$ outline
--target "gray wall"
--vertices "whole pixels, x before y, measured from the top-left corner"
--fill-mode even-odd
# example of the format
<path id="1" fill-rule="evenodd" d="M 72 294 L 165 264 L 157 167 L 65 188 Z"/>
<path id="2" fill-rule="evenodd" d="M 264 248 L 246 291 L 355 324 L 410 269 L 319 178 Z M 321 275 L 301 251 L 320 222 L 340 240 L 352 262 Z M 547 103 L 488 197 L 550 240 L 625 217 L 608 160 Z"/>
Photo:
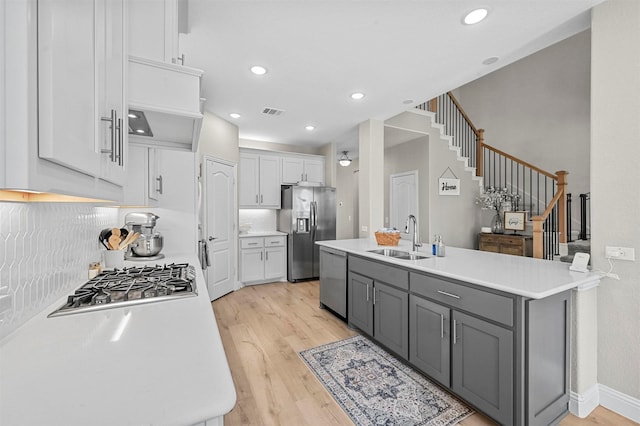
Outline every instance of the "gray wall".
<path id="1" fill-rule="evenodd" d="M 579 229 L 579 194 L 589 192 L 590 90 L 590 31 L 585 31 L 518 61 L 455 90 L 454 94 L 477 127 L 485 129 L 485 142 L 552 173 L 561 170 L 568 170 L 568 191 L 572 193 L 575 200 L 572 211 L 572 229 Z"/>
<path id="2" fill-rule="evenodd" d="M 637 162 L 640 154 L 640 54 L 640 1 L 610 0 L 595 8 L 593 13 L 592 38 L 591 192 L 592 196 L 592 259 L 595 269 L 608 270 L 610 265 L 603 255 L 605 245 L 616 245 L 635 248 L 636 256 L 640 255 L 640 190 L 640 169 Z M 620 281 L 604 278 L 598 290 L 598 382 L 635 398 L 640 398 L 640 264 L 637 256 L 635 262 L 614 261 L 614 272 L 620 276 Z"/>
<path id="3" fill-rule="evenodd" d="M 355 158 L 348 167 L 337 166 L 336 171 L 337 205 L 337 210 L 336 239 L 345 239 L 358 238 L 358 172 L 359 162 Z"/>
<path id="4" fill-rule="evenodd" d="M 215 115 L 205 111 L 200 137 L 199 148 L 199 152 L 202 156 L 208 155 L 237 164 L 239 160 L 238 135 L 239 134 L 238 127 L 220 118 Z"/>

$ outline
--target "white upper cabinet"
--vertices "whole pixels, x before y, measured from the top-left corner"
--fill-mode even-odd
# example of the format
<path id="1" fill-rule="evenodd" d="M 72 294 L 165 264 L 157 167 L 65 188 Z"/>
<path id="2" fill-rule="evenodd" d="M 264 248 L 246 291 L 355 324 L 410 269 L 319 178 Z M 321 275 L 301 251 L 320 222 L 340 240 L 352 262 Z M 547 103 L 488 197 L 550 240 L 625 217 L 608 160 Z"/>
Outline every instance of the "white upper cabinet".
<path id="1" fill-rule="evenodd" d="M 295 184 L 299 182 L 316 182 L 324 185 L 324 158 L 317 156 L 309 156 L 307 157 L 282 155 L 282 173 L 281 184 Z"/>
<path id="2" fill-rule="evenodd" d="M 181 65 L 184 65 L 184 57 L 179 50 L 179 32 L 187 32 L 187 0 L 129 0 L 129 53 L 134 56 Z"/>
<path id="3" fill-rule="evenodd" d="M 124 165 L 127 145 L 124 86 L 125 65 L 124 30 L 124 2 L 120 0 L 52 0 L 38 2 L 38 150 L 40 157 L 88 175 L 122 186 L 125 179 Z"/>
<path id="4" fill-rule="evenodd" d="M 195 188 L 197 180 L 196 153 L 152 148 L 132 143 L 129 148 L 129 156 L 131 165 L 127 170 L 127 184 L 125 188 L 124 205 L 131 205 L 167 208 L 186 212 L 195 211 Z"/>
<path id="5" fill-rule="evenodd" d="M 96 5 L 91 1 L 75 0 L 77 1 L 47 1 L 38 3 L 38 66 L 39 154 L 41 158 L 45 158 L 93 176 L 100 167 L 100 155 L 96 138 L 97 115 L 95 89 L 95 23 L 94 18 Z"/>
<path id="6" fill-rule="evenodd" d="M 280 157 L 271 155 L 261 155 L 250 153 L 240 152 L 239 177 L 239 208 L 280 208 Z"/>

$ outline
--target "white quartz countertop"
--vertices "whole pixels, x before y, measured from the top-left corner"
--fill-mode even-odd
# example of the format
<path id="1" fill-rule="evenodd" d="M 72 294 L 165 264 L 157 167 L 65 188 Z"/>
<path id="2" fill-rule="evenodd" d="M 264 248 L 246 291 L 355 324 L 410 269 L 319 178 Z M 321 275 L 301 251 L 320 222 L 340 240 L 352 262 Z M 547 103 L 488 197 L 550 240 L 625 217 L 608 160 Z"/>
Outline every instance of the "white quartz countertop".
<path id="1" fill-rule="evenodd" d="M 598 284 L 601 275 L 592 272 L 582 273 L 569 270 L 570 264 L 539 259 L 450 247 L 446 247 L 446 257 L 436 257 L 431 255 L 431 244 L 426 244 L 418 250 L 418 254 L 430 256 L 426 259 L 416 260 L 403 260 L 367 252 L 370 250 L 386 247 L 411 252 L 411 241 L 401 240 L 398 247 L 378 246 L 375 239 L 351 239 L 349 240 L 339 240 L 321 241 L 316 244 L 388 263 L 406 267 L 419 272 L 425 272 L 474 284 L 534 299 L 544 298 L 574 288 L 589 288 Z"/>
<path id="2" fill-rule="evenodd" d="M 46 316 L 65 302 L 66 295 L 0 342 L 0 425 L 191 425 L 221 416 L 232 409 L 236 400 L 235 390 L 202 272 L 194 255 L 168 257 L 148 264 L 186 262 L 196 267 L 198 296 L 49 318 Z M 141 266 L 144 262 L 127 262 L 127 266 Z"/>
<path id="3" fill-rule="evenodd" d="M 259 237 L 280 236 L 284 236 L 288 235 L 287 233 L 279 231 L 255 231 L 257 232 L 253 232 L 241 233 L 239 234 L 239 238 Z"/>

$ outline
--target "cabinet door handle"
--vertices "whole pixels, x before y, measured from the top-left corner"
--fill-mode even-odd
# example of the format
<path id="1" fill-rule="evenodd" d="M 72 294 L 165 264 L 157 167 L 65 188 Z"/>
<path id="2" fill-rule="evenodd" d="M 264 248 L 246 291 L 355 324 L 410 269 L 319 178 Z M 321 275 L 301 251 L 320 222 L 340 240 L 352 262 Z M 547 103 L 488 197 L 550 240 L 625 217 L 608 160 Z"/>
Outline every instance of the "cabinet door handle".
<path id="1" fill-rule="evenodd" d="M 117 121 L 118 125 L 117 126 L 117 140 L 118 152 L 116 157 L 118 161 L 118 166 L 123 166 L 124 164 L 124 154 L 123 156 L 124 148 L 123 131 L 122 120 L 120 117 Z"/>
<path id="2" fill-rule="evenodd" d="M 460 296 L 446 292 L 440 290 L 436 291 L 440 294 L 441 294 L 458 299 L 460 299 Z"/>
<path id="3" fill-rule="evenodd" d="M 158 183 L 157 187 L 156 192 L 160 194 L 163 194 L 163 179 L 162 175 L 159 175 L 156 179 L 157 183 Z"/>
<path id="4" fill-rule="evenodd" d="M 256 193 L 256 202 L 255 200 L 256 204 L 260 201 L 259 200 L 258 195 Z"/>
<path id="5" fill-rule="evenodd" d="M 376 302 L 376 296 L 377 290 L 374 286 L 373 291 L 373 303 L 375 306 Z"/>
<path id="6" fill-rule="evenodd" d="M 444 339 L 444 315 L 442 314 L 440 314 L 441 320 L 441 339 Z"/>
<path id="7" fill-rule="evenodd" d="M 370 299 L 369 290 L 370 292 L 369 288 L 369 284 L 367 284 L 366 287 L 366 301 L 368 302 Z"/>
<path id="8" fill-rule="evenodd" d="M 172 63 L 176 64 L 181 63 L 179 64 L 184 65 L 185 59 L 185 55 L 184 53 L 182 54 L 176 58 L 172 58 Z"/>
<path id="9" fill-rule="evenodd" d="M 453 321 L 453 344 L 456 344 L 457 342 L 457 331 L 456 326 L 457 328 L 457 323 L 455 319 Z"/>
<path id="10" fill-rule="evenodd" d="M 247 243 L 247 245 L 256 245 L 259 243 L 255 242 L 250 242 L 252 243 Z"/>
<path id="11" fill-rule="evenodd" d="M 268 252 L 265 252 L 265 256 L 267 261 L 268 261 Z"/>
<path id="12" fill-rule="evenodd" d="M 100 153 L 105 153 L 110 154 L 110 159 L 113 163 L 115 160 L 116 129 L 117 123 L 116 115 L 116 111 L 112 108 L 110 117 L 101 117 L 101 121 L 105 121 L 110 123 L 109 127 L 110 131 L 110 149 L 102 149 Z"/>
<path id="13" fill-rule="evenodd" d="M 263 203 L 263 194 L 261 194 L 260 197 L 260 203 Z"/>
<path id="14" fill-rule="evenodd" d="M 263 253 L 262 252 L 260 253 L 261 261 L 263 260 Z"/>

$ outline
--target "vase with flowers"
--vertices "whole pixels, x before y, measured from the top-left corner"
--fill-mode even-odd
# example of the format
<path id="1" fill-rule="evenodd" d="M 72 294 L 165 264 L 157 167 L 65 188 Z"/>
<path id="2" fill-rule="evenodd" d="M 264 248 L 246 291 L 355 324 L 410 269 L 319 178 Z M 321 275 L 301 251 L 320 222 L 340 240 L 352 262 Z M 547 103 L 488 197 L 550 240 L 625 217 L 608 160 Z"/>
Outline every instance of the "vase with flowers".
<path id="1" fill-rule="evenodd" d="M 493 233 L 501 234 L 504 233 L 504 227 L 502 217 L 503 211 L 509 211 L 515 208 L 517 209 L 520 196 L 518 194 L 509 192 L 507 188 L 497 188 L 490 186 L 484 190 L 484 191 L 480 196 L 476 198 L 475 204 L 480 206 L 483 209 L 490 209 L 495 211 L 495 214 L 492 220 L 491 228 Z"/>

